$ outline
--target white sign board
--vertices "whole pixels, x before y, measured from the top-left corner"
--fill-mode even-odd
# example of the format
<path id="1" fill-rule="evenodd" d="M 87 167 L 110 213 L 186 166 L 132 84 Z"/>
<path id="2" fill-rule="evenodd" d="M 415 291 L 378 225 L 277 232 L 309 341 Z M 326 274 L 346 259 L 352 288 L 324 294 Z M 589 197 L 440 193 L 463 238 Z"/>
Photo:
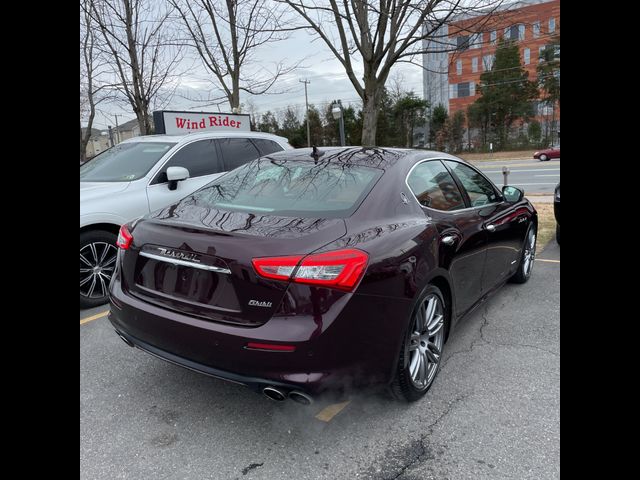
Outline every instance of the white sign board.
<path id="1" fill-rule="evenodd" d="M 160 134 L 177 135 L 203 131 L 242 132 L 246 132 L 250 131 L 250 116 L 247 114 L 233 114 L 214 112 L 199 112 L 157 111 L 153 113 L 156 134 Z"/>

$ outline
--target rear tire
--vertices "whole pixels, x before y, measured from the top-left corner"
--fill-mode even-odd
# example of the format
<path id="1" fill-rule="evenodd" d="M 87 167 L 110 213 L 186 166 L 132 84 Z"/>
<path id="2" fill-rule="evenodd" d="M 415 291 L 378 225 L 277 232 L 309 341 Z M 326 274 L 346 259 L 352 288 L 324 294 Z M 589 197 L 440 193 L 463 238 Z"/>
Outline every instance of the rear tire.
<path id="1" fill-rule="evenodd" d="M 557 224 L 556 229 L 556 240 L 559 245 L 560 243 L 560 228 L 559 224 Z"/>
<path id="2" fill-rule="evenodd" d="M 522 250 L 520 261 L 517 271 L 510 279 L 511 282 L 516 283 L 526 283 L 530 278 L 535 258 L 536 249 L 537 231 L 535 224 L 531 223 L 527 231 L 524 244 Z"/>
<path id="3" fill-rule="evenodd" d="M 80 309 L 92 308 L 107 303 L 108 299 L 108 288 L 115 266 L 117 250 L 116 244 L 117 236 L 111 232 L 100 230 L 81 232 L 80 240 Z"/>
<path id="4" fill-rule="evenodd" d="M 395 376 L 390 388 L 392 394 L 396 399 L 411 402 L 416 401 L 423 397 L 430 388 L 436 377 L 440 367 L 445 339 L 448 327 L 449 309 L 440 290 L 433 285 L 429 285 L 420 296 L 404 334 Z"/>

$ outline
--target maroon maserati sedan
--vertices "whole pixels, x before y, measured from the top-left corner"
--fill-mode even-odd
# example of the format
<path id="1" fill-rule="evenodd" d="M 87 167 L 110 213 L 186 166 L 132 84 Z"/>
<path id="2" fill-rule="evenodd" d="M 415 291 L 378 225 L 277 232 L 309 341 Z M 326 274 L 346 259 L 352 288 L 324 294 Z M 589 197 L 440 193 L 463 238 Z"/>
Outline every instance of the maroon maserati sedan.
<path id="1" fill-rule="evenodd" d="M 476 168 L 453 156 L 431 151 L 352 147 L 286 151 L 259 158 L 228 173 L 175 204 L 121 227 L 117 265 L 110 287 L 110 320 L 123 341 L 162 359 L 208 375 L 248 386 L 277 401 L 288 398 L 308 405 L 318 393 L 328 389 L 385 385 L 399 398 L 411 401 L 421 398 L 431 386 L 438 371 L 446 341 L 458 321 L 508 280 L 524 284 L 531 274 L 535 255 L 537 212 L 519 189 L 509 186 L 500 190 Z"/>

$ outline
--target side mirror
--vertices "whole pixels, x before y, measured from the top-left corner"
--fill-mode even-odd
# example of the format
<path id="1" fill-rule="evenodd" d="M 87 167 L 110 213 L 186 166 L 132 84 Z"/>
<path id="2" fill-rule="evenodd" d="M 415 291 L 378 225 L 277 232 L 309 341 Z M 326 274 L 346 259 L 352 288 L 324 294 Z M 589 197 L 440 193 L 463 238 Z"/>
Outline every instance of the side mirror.
<path id="1" fill-rule="evenodd" d="M 189 170 L 183 167 L 173 166 L 167 168 L 166 173 L 168 182 L 168 186 L 169 190 L 176 190 L 178 182 L 189 178 Z"/>
<path id="2" fill-rule="evenodd" d="M 503 186 L 502 190 L 502 194 L 506 201 L 510 203 L 516 203 L 523 199 L 524 195 L 524 191 L 523 190 L 513 186 Z"/>

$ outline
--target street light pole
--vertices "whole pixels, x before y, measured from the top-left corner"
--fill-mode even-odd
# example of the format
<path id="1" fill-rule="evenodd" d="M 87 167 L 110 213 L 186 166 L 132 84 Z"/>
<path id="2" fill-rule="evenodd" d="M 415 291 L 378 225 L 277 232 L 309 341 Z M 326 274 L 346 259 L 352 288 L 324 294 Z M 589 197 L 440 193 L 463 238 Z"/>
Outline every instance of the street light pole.
<path id="1" fill-rule="evenodd" d="M 305 84 L 305 98 L 306 112 L 307 134 L 307 146 L 310 147 L 311 145 L 310 131 L 309 112 L 308 102 L 307 89 L 307 85 L 311 82 L 306 79 L 304 80 L 300 80 L 298 81 Z"/>
<path id="2" fill-rule="evenodd" d="M 332 110 L 331 109 L 334 119 L 339 119 L 340 138 L 341 146 L 345 146 L 344 118 L 344 111 L 342 105 L 341 100 L 334 100 Z"/>

